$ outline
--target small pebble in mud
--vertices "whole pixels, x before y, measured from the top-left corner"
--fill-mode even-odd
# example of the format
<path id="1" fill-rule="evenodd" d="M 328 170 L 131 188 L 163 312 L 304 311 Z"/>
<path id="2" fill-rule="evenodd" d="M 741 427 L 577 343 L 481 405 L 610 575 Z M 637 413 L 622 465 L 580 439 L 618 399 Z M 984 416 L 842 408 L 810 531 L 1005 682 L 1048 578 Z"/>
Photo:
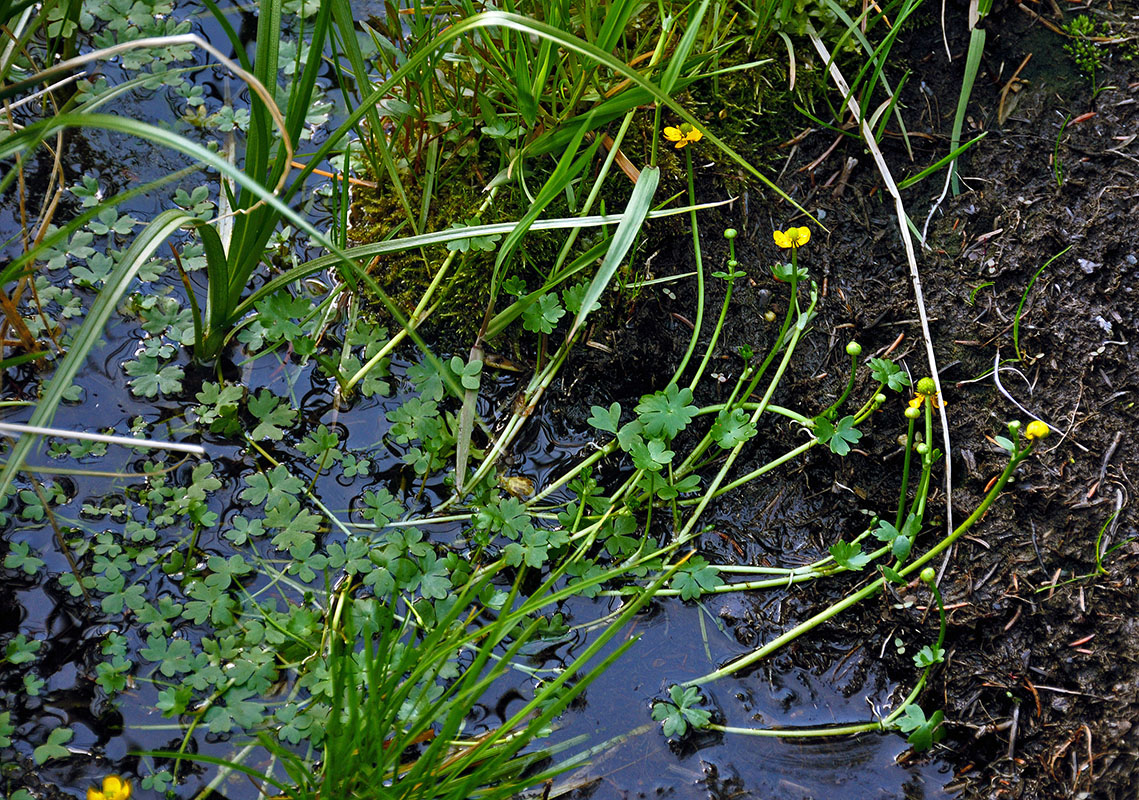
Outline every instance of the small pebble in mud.
<path id="1" fill-rule="evenodd" d="M 1139 258 L 1134 254 L 1129 254 L 1124 258 L 1128 264 L 1132 266 L 1139 264 Z"/>
<path id="2" fill-rule="evenodd" d="M 524 499 L 529 497 L 534 494 L 535 487 L 533 481 L 523 476 L 513 475 L 499 475 L 499 485 L 510 494 L 515 497 Z"/>
<path id="3" fill-rule="evenodd" d="M 1089 275 L 1094 273 L 1094 271 L 1102 265 L 1102 264 L 1085 259 L 1081 258 L 1077 259 L 1077 261 L 1082 271 Z"/>
<path id="4" fill-rule="evenodd" d="M 756 309 L 760 311 L 764 311 L 769 307 L 771 300 L 771 292 L 766 289 L 761 289 L 756 293 L 755 304 Z"/>

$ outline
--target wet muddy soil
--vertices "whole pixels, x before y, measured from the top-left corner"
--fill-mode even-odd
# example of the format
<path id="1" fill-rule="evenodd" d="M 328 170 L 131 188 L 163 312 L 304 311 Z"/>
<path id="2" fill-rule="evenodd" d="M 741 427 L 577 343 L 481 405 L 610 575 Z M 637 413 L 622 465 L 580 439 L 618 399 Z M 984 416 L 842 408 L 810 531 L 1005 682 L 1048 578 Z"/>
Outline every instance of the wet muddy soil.
<path id="1" fill-rule="evenodd" d="M 982 521 L 952 549 L 939 583 L 949 610 L 948 660 L 922 698 L 925 708 L 945 708 L 947 737 L 930 756 L 954 765 L 946 790 L 965 798 L 1134 797 L 1139 781 L 1139 566 L 1133 479 L 1139 472 L 1139 351 L 1136 347 L 1139 267 L 1139 69 L 1115 49 L 1096 78 L 1100 93 L 1071 66 L 1053 9 L 1038 5 L 1032 14 L 1015 5 L 998 8 L 987 21 L 988 41 L 970 106 L 966 135 L 989 134 L 961 163 L 962 192 L 938 203 L 944 172 L 904 192 L 907 211 L 919 231 L 929 217 L 928 247 L 918 255 L 925 302 L 950 427 L 953 520 L 968 517 L 1006 461 L 993 440 L 1011 419 L 1041 418 L 1054 430 Z M 852 138 L 836 143 L 831 131 L 815 130 L 788 147 L 780 185 L 825 225 L 802 255 L 825 290 L 818 317 L 775 401 L 822 410 L 836 396 L 846 375 L 844 344 L 857 338 L 865 354 L 901 357 L 916 379 L 929 370 L 911 281 L 894 214 L 870 155 Z M 720 563 L 757 564 L 794 553 L 807 560 L 859 525 L 861 509 L 896 502 L 900 413 L 876 421 L 870 434 L 845 460 L 817 450 L 778 477 L 742 491 L 717 511 L 717 528 L 700 543 Z M 946 152 L 968 44 L 963 9 L 949 9 L 949 66 L 939 26 L 931 18 L 904 42 L 912 70 L 902 97 L 914 160 L 890 127 L 883 146 L 896 179 L 915 173 Z M 622 325 L 596 335 L 615 352 L 569 371 L 577 387 L 598 386 L 596 402 L 637 396 L 679 359 L 690 334 L 691 295 L 645 293 Z M 817 633 L 830 644 L 805 646 L 788 657 L 822 674 L 839 662 L 903 679 L 914 667 L 894 643 L 923 629 L 922 600 L 898 596 L 873 600 Z M 751 195 L 749 204 L 703 219 L 704 231 L 737 226 L 741 267 L 758 271 L 778 256 L 770 230 L 804 222 L 787 205 Z M 835 585 L 759 605 L 734 600 L 710 603 L 742 645 L 769 638 L 770 626 L 833 602 L 844 587 Z M 740 289 L 722 353 L 743 343 L 767 345 L 761 312 L 782 302 L 755 283 Z M 653 275 L 691 270 L 690 243 L 683 232 L 659 231 Z M 1135 5 L 1096 6 L 1130 37 L 1139 33 Z M 707 779 L 708 796 L 762 796 L 744 781 L 720 787 Z M 945 526 L 944 472 L 939 472 L 930 525 Z M 801 489 L 792 520 L 763 510 L 788 506 L 786 476 Z M 722 263 L 723 245 L 709 235 L 704 263 Z M 935 796 L 898 787 L 880 796 Z M 724 191 L 709 167 L 704 189 Z M 749 453 L 752 465 L 762 463 L 761 443 Z M 1004 88 L 1030 53 L 1012 88 Z"/>

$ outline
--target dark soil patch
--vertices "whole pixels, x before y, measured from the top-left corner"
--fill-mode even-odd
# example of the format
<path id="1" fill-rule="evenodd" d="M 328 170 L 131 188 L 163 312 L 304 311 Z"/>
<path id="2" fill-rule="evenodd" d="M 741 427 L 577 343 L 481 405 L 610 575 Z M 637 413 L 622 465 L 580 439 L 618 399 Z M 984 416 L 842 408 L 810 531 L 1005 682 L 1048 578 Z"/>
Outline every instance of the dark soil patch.
<path id="1" fill-rule="evenodd" d="M 1139 281 L 1139 72 L 1116 52 L 1096 79 L 1107 88 L 1093 100 L 1088 81 L 1072 72 L 1059 36 L 1013 5 L 990 16 L 988 46 L 971 103 L 973 128 L 989 135 L 962 163 L 966 192 L 946 199 L 931 219 L 929 245 L 919 262 L 953 443 L 953 514 L 958 523 L 970 514 L 1006 461 L 992 439 L 1012 419 L 1044 418 L 1055 430 L 987 515 L 954 549 L 941 582 L 949 612 L 948 663 L 925 694 L 929 708 L 945 708 L 949 736 L 936 753 L 955 762 L 960 796 L 983 798 L 1133 797 L 1139 781 L 1139 659 L 1136 525 L 1130 499 L 1139 458 L 1134 442 L 1139 369 L 1136 285 Z M 841 142 L 815 169 L 799 171 L 833 145 L 835 135 L 818 129 L 795 146 L 780 184 L 830 229 L 815 236 L 804 256 L 826 293 L 812 334 L 805 340 L 780 393 L 790 406 L 823 409 L 836 396 L 846 373 L 845 342 L 857 338 L 868 355 L 894 348 L 917 378 L 928 371 L 912 286 L 893 211 L 871 158 L 852 140 Z M 794 551 L 809 559 L 849 530 L 867 503 L 889 508 L 898 479 L 897 420 L 883 418 L 858 452 L 842 460 L 818 451 L 792 468 L 818 510 L 813 520 L 776 520 L 761 512 L 780 491 L 770 483 L 741 491 L 717 516 L 719 530 L 702 541 L 712 560 L 753 564 Z M 677 288 L 675 299 L 656 290 L 639 297 L 624 325 L 596 334 L 615 351 L 615 361 L 596 352 L 568 371 L 576 388 L 596 386 L 587 403 L 626 399 L 656 388 L 650 376 L 667 376 L 687 344 L 692 296 Z M 918 163 L 910 164 L 900 138 L 888 133 L 884 146 L 896 178 L 914 173 L 946 152 L 968 41 L 963 13 L 947 20 L 954 61 L 948 68 L 939 28 L 931 22 L 908 39 L 912 74 L 902 97 Z M 860 660 L 883 661 L 900 676 L 914 672 L 909 656 L 898 656 L 888 640 L 923 625 L 920 611 L 880 597 L 830 628 L 831 645 L 853 644 Z M 723 226 L 739 227 L 740 265 L 758 275 L 777 254 L 769 232 L 793 222 L 785 205 L 760 203 L 752 196 L 750 207 L 703 218 L 706 266 L 724 261 Z M 733 348 L 746 342 L 761 350 L 777 328 L 761 320 L 769 302 L 781 314 L 780 299 L 754 283 L 740 287 L 722 350 L 724 371 L 738 370 Z M 651 268 L 655 275 L 690 270 L 691 247 L 684 235 L 671 230 Z M 907 209 L 919 231 L 941 187 L 943 173 L 906 192 Z M 740 642 L 747 643 L 770 618 L 762 609 L 725 611 Z M 1026 86 L 1003 101 L 1012 112 L 1000 125 L 1001 89 L 1029 51 L 1034 55 Z M 799 598 L 795 616 L 834 601 L 834 587 Z M 945 526 L 944 488 L 931 498 L 934 525 Z M 1111 17 L 1136 30 L 1133 4 Z M 999 387 L 991 374 L 997 359 L 1002 362 Z M 759 444 L 748 461 L 762 464 Z M 846 159 L 858 160 L 843 181 Z"/>

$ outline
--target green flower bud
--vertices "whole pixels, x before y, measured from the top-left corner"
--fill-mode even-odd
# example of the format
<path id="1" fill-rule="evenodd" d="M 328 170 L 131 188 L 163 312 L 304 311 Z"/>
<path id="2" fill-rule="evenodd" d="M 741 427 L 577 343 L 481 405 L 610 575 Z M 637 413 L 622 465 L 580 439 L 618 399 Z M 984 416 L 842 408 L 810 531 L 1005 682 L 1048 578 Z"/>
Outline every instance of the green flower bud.
<path id="1" fill-rule="evenodd" d="M 732 228 L 725 229 L 723 236 L 727 239 L 733 239 L 737 237 L 738 233 L 736 229 Z"/>
<path id="2" fill-rule="evenodd" d="M 905 418 L 916 420 L 921 416 L 921 410 L 920 406 L 908 406 L 904 412 Z"/>
<path id="3" fill-rule="evenodd" d="M 936 578 L 935 570 L 931 567 L 926 567 L 921 571 L 920 576 L 921 581 L 926 584 L 932 586 Z"/>
<path id="4" fill-rule="evenodd" d="M 916 391 L 921 394 L 933 396 L 936 392 L 936 385 L 933 379 L 928 377 L 926 377 L 919 380 L 917 384 Z"/>
<path id="5" fill-rule="evenodd" d="M 859 356 L 863 350 L 857 341 L 852 341 L 847 344 L 845 349 L 847 354 L 851 356 Z"/>
<path id="6" fill-rule="evenodd" d="M 928 444 L 924 442 L 920 442 L 915 447 L 915 451 L 920 455 L 924 456 L 930 452 L 930 448 Z"/>

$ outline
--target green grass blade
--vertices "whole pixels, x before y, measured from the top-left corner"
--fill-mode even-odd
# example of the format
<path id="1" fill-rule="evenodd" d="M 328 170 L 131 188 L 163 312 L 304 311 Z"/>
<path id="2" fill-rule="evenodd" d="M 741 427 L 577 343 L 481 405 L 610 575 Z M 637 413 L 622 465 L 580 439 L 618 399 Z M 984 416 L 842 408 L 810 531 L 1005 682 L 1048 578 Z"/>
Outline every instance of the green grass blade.
<path id="1" fill-rule="evenodd" d="M 627 204 L 625 213 L 603 262 L 584 295 L 580 308 L 567 335 L 567 340 L 572 339 L 587 317 L 593 304 L 599 300 L 636 239 L 652 204 L 652 200 L 660 179 L 660 168 L 648 166 L 643 169 Z"/>
<path id="2" fill-rule="evenodd" d="M 1069 245 L 1046 261 L 1032 276 L 1025 289 L 1020 300 L 1014 319 L 1013 332 L 1014 349 L 1016 354 L 1016 360 L 1020 361 L 1024 359 L 1019 346 L 1019 328 L 1024 305 L 1031 290 L 1040 274 L 1048 267 L 1059 258 L 1071 250 L 1074 245 Z"/>
<path id="3" fill-rule="evenodd" d="M 637 0 L 620 0 L 605 11 L 604 22 L 596 38 L 596 44 L 598 48 L 606 52 L 611 52 L 615 47 L 627 28 L 629 20 L 640 4 Z"/>
<path id="4" fill-rule="evenodd" d="M 930 175 L 938 171 L 947 164 L 953 161 L 962 153 L 986 137 L 989 132 L 982 133 L 953 151 L 917 174 L 898 182 L 898 190 L 905 189 L 918 183 Z"/>
<path id="5" fill-rule="evenodd" d="M 491 278 L 489 307 L 493 307 L 504 269 L 523 238 L 546 207 L 561 194 L 574 178 L 591 163 L 602 142 L 600 137 L 596 138 L 581 156 L 575 159 L 583 137 L 587 129 L 587 125 L 583 123 L 576 132 L 574 138 L 526 213 L 514 226 L 500 247 Z"/>
<path id="6" fill-rule="evenodd" d="M 951 150 L 958 150 L 969 100 L 976 78 L 984 50 L 986 31 L 982 28 L 974 28 L 971 33 L 965 69 L 951 133 Z M 960 193 L 960 188 L 956 160 L 950 165 L 952 191 L 955 196 Z"/>
<path id="7" fill-rule="evenodd" d="M 458 239 L 510 233 L 518 223 L 508 222 L 445 229 L 430 233 L 362 245 L 342 251 L 344 255 L 359 263 L 379 255 L 439 244 Z M 300 266 L 272 278 L 242 301 L 236 310 L 235 316 L 239 317 L 253 308 L 255 303 L 266 296 L 298 280 L 325 269 L 335 268 L 342 258 L 334 253 L 313 259 Z M 598 227 L 619 224 L 624 218 L 624 214 L 617 215 L 556 218 L 534 221 L 530 227 L 531 231 Z M 652 219 L 690 213 L 693 208 L 697 210 L 724 205 L 732 201 L 724 200 L 691 206 L 650 212 L 647 218 Z"/>
<path id="8" fill-rule="evenodd" d="M 342 125 L 330 138 L 321 149 L 325 154 L 318 153 L 309 163 L 314 166 L 327 157 L 328 145 L 341 141 L 349 129 L 355 127 L 361 118 L 367 116 L 370 136 L 378 142 L 381 162 L 408 220 L 416 233 L 420 233 L 417 219 L 390 150 L 390 146 L 384 128 L 376 111 L 377 104 L 396 82 L 394 74 L 384 85 L 384 92 L 377 91 L 363 101 L 352 115 L 357 120 L 350 125 Z M 354 16 L 348 0 L 333 0 L 328 4 L 340 34 L 340 42 L 349 63 L 358 86 L 365 87 L 370 85 L 369 74 L 355 32 Z M 411 74 L 410 64 L 406 64 L 396 74 L 404 73 Z M 306 176 L 303 172 L 298 184 Z"/>
<path id="9" fill-rule="evenodd" d="M 660 90 L 670 95 L 675 89 L 682 69 L 695 43 L 703 17 L 709 5 L 709 0 L 703 0 L 690 16 L 685 32 L 673 53 L 660 81 Z"/>
<path id="10" fill-rule="evenodd" d="M 203 321 L 203 344 L 204 352 L 195 354 L 200 360 L 211 360 L 215 357 L 228 330 L 234 303 L 231 299 L 230 277 L 226 254 L 221 238 L 215 229 L 209 224 L 202 224 L 196 227 L 201 239 L 206 259 L 207 279 L 207 299 Z M 238 296 L 241 289 L 237 289 Z"/>
<path id="11" fill-rule="evenodd" d="M 455 40 L 484 28 L 497 27 L 509 28 L 552 40 L 563 48 L 591 59 L 644 90 L 651 99 L 671 110 L 679 119 L 699 129 L 708 143 L 718 148 L 731 160 L 795 208 L 814 220 L 813 216 L 721 139 L 658 86 L 647 80 L 642 74 L 590 43 L 538 21 L 501 11 L 487 11 L 463 20 L 441 32 L 430 44 L 418 52 L 373 91 L 316 152 L 293 186 L 298 186 L 317 164 L 331 153 L 337 142 L 363 118 L 368 108 L 383 99 L 393 86 L 426 61 L 431 54 Z"/>

